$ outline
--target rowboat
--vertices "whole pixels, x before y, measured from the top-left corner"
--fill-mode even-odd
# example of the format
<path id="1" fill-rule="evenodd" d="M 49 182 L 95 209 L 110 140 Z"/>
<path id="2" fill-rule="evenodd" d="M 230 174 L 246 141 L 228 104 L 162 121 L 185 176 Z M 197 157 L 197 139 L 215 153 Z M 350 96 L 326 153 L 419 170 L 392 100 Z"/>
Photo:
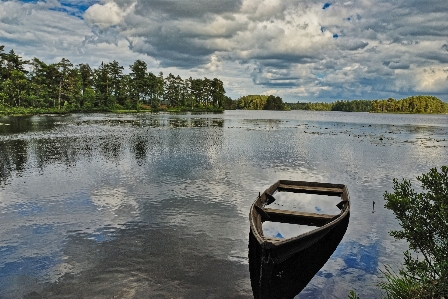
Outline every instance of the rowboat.
<path id="1" fill-rule="evenodd" d="M 348 189 L 346 185 L 314 182 L 279 180 L 259 195 L 251 207 L 249 217 L 250 224 L 249 245 L 249 266 L 252 290 L 255 298 L 292 298 L 302 291 L 308 283 L 330 257 L 342 239 L 348 226 L 350 211 L 350 202 Z M 275 192 L 289 192 L 332 196 L 337 198 L 337 207 L 340 212 L 336 214 L 324 214 L 269 208 L 268 206 L 276 201 Z M 264 235 L 262 223 L 267 221 L 285 223 L 315 227 L 306 232 L 290 238 L 281 238 Z"/>

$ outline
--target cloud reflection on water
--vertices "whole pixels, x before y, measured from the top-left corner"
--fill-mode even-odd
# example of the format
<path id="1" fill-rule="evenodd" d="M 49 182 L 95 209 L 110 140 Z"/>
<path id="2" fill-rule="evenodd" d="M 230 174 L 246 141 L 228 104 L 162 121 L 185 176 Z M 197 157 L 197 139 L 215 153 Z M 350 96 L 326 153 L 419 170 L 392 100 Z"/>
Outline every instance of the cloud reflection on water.
<path id="1" fill-rule="evenodd" d="M 338 250 L 298 298 L 324 297 L 345 298 L 349 289 L 364 287 L 359 291 L 363 297 L 376 296 L 375 283 L 380 265 L 399 261 L 404 245 L 393 241 L 386 232 L 398 226 L 393 216 L 381 206 L 383 191 L 390 189 L 393 177 L 412 177 L 448 161 L 443 141 L 433 141 L 447 137 L 447 126 L 432 124 L 421 126 L 409 125 L 409 117 L 400 124 L 393 117 L 387 128 L 381 124 L 383 115 L 329 113 L 325 115 L 306 112 L 231 112 L 221 115 L 206 114 L 202 115 L 83 115 L 31 118 L 23 123 L 18 122 L 11 132 L 2 131 L 0 137 L 0 205 L 2 209 L 2 227 L 0 231 L 0 288 L 10 299 L 33 291 L 50 296 L 51 292 L 62 294 L 101 294 L 146 298 L 143 293 L 159 296 L 181 296 L 199 298 L 207 294 L 226 295 L 242 298 L 251 296 L 247 261 L 248 211 L 257 194 L 279 179 L 287 179 L 334 182 L 348 185 L 352 202 L 352 210 L 349 228 Z M 310 201 L 301 207 L 326 214 L 326 206 Z M 375 213 L 371 213 L 373 199 L 378 203 Z M 76 287 L 82 283 L 88 284 L 83 290 Z"/>

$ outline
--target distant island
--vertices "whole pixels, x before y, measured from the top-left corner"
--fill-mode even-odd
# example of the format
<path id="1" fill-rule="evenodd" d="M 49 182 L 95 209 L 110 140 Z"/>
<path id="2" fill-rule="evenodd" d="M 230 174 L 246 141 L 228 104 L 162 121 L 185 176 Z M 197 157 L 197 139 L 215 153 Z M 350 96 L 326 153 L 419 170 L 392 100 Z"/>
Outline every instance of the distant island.
<path id="1" fill-rule="evenodd" d="M 276 106 L 268 110 L 301 110 L 324 111 L 366 112 L 379 113 L 412 113 L 439 114 L 448 113 L 448 104 L 434 96 L 422 95 L 413 96 L 398 100 L 392 98 L 377 100 L 341 100 L 331 103 L 325 102 L 311 103 L 313 102 L 305 103 L 298 102 L 296 103 L 283 103 L 282 99 L 278 97 Z M 259 110 L 267 108 L 267 99 L 274 96 L 254 95 L 244 96 L 232 102 L 230 109 Z"/>
<path id="2" fill-rule="evenodd" d="M 286 106 L 293 110 L 304 110 L 327 111 L 365 112 L 380 113 L 410 113 L 415 114 L 419 113 L 424 114 L 439 114 L 448 113 L 448 103 L 444 102 L 435 96 L 421 95 L 413 96 L 398 100 L 392 98 L 377 100 L 362 100 L 342 101 L 338 101 L 331 103 L 286 103 Z"/>

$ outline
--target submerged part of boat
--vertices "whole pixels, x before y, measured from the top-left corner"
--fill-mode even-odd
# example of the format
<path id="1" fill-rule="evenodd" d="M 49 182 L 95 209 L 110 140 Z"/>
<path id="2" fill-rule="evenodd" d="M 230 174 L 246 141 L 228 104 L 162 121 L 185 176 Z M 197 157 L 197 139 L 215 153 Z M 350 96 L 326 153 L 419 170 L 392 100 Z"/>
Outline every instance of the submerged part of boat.
<path id="1" fill-rule="evenodd" d="M 254 298 L 292 298 L 302 291 L 303 289 L 330 257 L 342 239 L 349 223 L 350 207 L 349 191 L 345 185 L 325 183 L 280 180 L 261 193 L 251 207 L 249 217 L 250 223 L 249 246 L 249 266 L 251 282 Z M 266 206 L 276 202 L 275 192 L 287 192 L 311 194 L 328 195 L 339 199 L 335 206 L 339 209 L 339 213 L 333 214 L 321 214 L 298 211 L 273 209 Z M 291 238 L 280 238 L 264 235 L 262 223 L 268 221 L 310 226 L 315 228 Z"/>

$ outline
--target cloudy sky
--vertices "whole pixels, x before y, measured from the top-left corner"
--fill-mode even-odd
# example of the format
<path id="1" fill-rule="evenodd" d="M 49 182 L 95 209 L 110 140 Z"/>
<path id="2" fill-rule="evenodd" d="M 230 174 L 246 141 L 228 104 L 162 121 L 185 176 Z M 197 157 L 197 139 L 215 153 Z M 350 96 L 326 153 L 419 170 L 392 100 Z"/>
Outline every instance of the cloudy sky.
<path id="1" fill-rule="evenodd" d="M 224 82 L 227 95 L 235 99 L 246 94 L 275 94 L 289 102 L 306 101 L 332 101 L 342 99 L 402 98 L 410 95 L 430 94 L 448 102 L 448 0 L 365 0 L 347 1 L 275 0 L 58 0 L 37 1 L 27 0 L 18 1 L 0 0 L 0 45 L 4 45 L 6 51 L 13 50 L 27 60 L 36 57 L 48 63 L 59 62 L 63 56 L 75 64 L 88 63 L 95 68 L 102 62 L 116 60 L 127 69 L 137 59 L 145 60 L 151 73 L 172 73 L 183 78 L 219 78 Z"/>

